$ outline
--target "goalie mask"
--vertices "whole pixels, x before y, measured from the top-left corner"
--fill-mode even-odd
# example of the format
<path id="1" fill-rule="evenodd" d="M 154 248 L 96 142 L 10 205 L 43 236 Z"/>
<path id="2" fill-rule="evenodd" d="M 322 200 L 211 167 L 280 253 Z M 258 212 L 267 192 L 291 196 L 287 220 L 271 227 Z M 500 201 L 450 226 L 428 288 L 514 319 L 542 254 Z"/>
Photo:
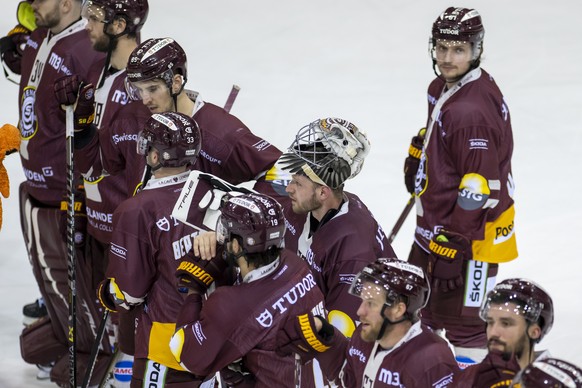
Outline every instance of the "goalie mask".
<path id="1" fill-rule="evenodd" d="M 554 322 L 553 302 L 548 293 L 540 286 L 530 280 L 513 278 L 514 279 L 507 279 L 497 284 L 487 295 L 480 309 L 480 318 L 487 322 L 488 312 L 492 309 L 509 312 L 518 315 L 523 316 L 528 323 L 537 323 L 541 329 L 541 335 L 535 342 L 539 342 L 550 330 Z"/>
<path id="2" fill-rule="evenodd" d="M 281 156 L 280 160 L 281 166 L 292 174 L 304 174 L 314 182 L 335 189 L 341 187 L 347 179 L 355 177 L 360 171 L 370 148 L 370 144 L 365 134 L 359 130 L 355 125 L 345 120 L 336 118 L 327 118 L 314 121 L 299 130 L 294 141 L 286 153 Z"/>
<path id="3" fill-rule="evenodd" d="M 217 241 L 224 245 L 236 236 L 240 237 L 242 248 L 246 253 L 254 253 L 265 252 L 272 247 L 278 248 L 282 247 L 286 227 L 282 208 L 278 202 L 269 196 L 258 194 L 247 194 L 243 195 L 230 197 L 221 209 L 221 215 L 218 220 L 216 229 Z"/>

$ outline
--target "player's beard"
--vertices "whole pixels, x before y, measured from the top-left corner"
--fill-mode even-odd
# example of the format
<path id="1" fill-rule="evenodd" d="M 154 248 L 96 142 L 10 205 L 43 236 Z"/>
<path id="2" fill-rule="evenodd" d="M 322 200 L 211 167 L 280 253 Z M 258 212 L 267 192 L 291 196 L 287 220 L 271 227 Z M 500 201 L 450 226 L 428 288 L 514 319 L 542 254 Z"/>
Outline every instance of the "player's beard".
<path id="1" fill-rule="evenodd" d="M 368 331 L 367 329 L 366 331 L 362 330 L 360 334 L 361 339 L 366 342 L 373 342 L 377 340 L 378 338 L 379 333 L 381 329 L 381 326 L 377 327 L 367 326 Z"/>
<path id="2" fill-rule="evenodd" d="M 297 201 L 292 202 L 292 208 L 294 213 L 299 214 L 306 214 L 313 211 L 318 209 L 321 207 L 321 203 L 317 200 L 315 191 L 313 192 L 311 197 L 306 201 L 301 204 Z"/>
<path id="3" fill-rule="evenodd" d="M 506 354 L 510 355 L 513 353 L 519 360 L 524 353 L 529 352 L 529 338 L 525 332 L 518 340 L 513 347 L 509 346 L 506 342 L 501 341 L 497 338 L 493 338 L 488 341 L 488 350 L 491 351 L 491 345 L 493 344 L 502 345 L 503 349 L 501 351 Z"/>
<path id="4" fill-rule="evenodd" d="M 93 45 L 93 47 L 95 51 L 107 53 L 109 50 L 114 51 L 117 45 L 117 39 L 112 38 L 108 35 L 107 34 L 103 34 L 99 39 L 97 39 Z"/>
<path id="5" fill-rule="evenodd" d="M 35 18 L 37 26 L 44 28 L 51 29 L 57 26 L 60 22 L 59 5 L 56 3 L 55 7 L 44 15 L 39 17 L 39 13 L 35 13 Z"/>

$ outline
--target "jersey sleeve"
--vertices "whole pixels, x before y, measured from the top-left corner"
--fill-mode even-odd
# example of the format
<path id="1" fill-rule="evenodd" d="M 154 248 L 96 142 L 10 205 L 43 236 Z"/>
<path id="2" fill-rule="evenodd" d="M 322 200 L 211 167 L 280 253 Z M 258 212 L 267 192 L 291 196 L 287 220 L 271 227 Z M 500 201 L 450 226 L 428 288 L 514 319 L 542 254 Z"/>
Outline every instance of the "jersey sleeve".
<path id="1" fill-rule="evenodd" d="M 482 240 L 484 236 L 484 229 L 488 214 L 500 200 L 502 179 L 499 167 L 502 163 L 499 159 L 498 145 L 500 140 L 493 128 L 475 126 L 454 131 L 445 141 L 451 158 L 457 170 L 460 181 L 457 200 L 452 213 L 450 229 L 458 232 L 473 240 Z"/>
<path id="2" fill-rule="evenodd" d="M 229 175 L 239 176 L 244 176 L 247 181 L 259 178 L 261 174 L 266 173 L 276 162 L 282 153 L 279 149 L 267 141 L 255 135 L 246 128 L 242 128 L 233 133 L 237 136 L 232 143 L 236 144 L 223 168 L 232 170 Z"/>
<path id="3" fill-rule="evenodd" d="M 203 311 L 199 295 L 189 295 L 183 306 L 178 319 L 182 325 L 176 332 L 171 341 L 170 346 L 177 361 L 190 372 L 199 376 L 205 376 L 220 370 L 235 360 L 241 358 L 245 353 L 241 352 L 231 339 L 233 335 L 232 324 L 225 321 L 224 315 L 229 310 L 223 307 L 228 305 L 229 301 L 212 294 L 206 303 Z"/>
<path id="4" fill-rule="evenodd" d="M 324 291 L 326 307 L 329 313 L 329 321 L 345 335 L 350 338 L 356 327 L 357 313 L 361 300 L 348 292 L 355 277 L 363 268 L 380 257 L 397 257 L 388 242 L 382 229 L 367 210 L 359 211 L 353 206 L 350 211 L 345 217 L 350 217 L 341 221 L 339 228 L 348 228 L 342 237 L 333 243 L 324 238 L 322 242 L 328 246 L 324 253 L 325 257 L 322 258 L 325 284 L 325 291 Z M 357 199 L 352 197 L 351 202 L 357 203 Z"/>
<path id="5" fill-rule="evenodd" d="M 156 230 L 150 223 L 146 213 L 147 206 L 142 206 L 135 196 L 123 202 L 114 213 L 113 220 L 114 230 L 108 255 L 109 260 L 106 277 L 114 280 L 130 305 L 142 303 L 155 279 L 157 272 L 156 264 L 154 260 L 153 245 L 150 236 L 150 230 Z"/>

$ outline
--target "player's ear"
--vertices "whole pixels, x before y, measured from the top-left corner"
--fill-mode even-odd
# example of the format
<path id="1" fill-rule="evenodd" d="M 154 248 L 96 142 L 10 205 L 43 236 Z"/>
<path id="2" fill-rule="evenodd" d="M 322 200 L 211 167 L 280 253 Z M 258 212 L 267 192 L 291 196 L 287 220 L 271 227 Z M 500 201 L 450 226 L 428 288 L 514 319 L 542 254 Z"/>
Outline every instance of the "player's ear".
<path id="1" fill-rule="evenodd" d="M 530 324 L 527 330 L 529 338 L 533 339 L 534 340 L 538 340 L 540 337 L 542 333 L 541 327 L 536 323 L 532 323 L 534 324 Z"/>
<path id="2" fill-rule="evenodd" d="M 124 32 L 127 26 L 127 24 L 126 20 L 122 17 L 119 17 L 114 20 L 112 24 L 112 28 L 114 29 L 113 34 L 116 35 Z"/>
<path id="3" fill-rule="evenodd" d="M 180 74 L 175 74 L 172 79 L 172 93 L 177 93 L 181 91 L 184 81 L 183 76 Z"/>

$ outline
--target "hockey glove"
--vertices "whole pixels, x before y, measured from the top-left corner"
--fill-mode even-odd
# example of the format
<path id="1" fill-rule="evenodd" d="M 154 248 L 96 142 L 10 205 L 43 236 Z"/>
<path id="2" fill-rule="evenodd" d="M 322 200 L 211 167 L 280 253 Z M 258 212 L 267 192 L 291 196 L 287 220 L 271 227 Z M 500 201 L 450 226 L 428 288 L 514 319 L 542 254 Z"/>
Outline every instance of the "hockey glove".
<path id="1" fill-rule="evenodd" d="M 224 383 L 227 387 L 247 388 L 255 387 L 256 383 L 254 376 L 251 373 L 245 366 L 242 359 L 236 360 L 220 371 L 221 378 L 223 379 Z"/>
<path id="2" fill-rule="evenodd" d="M 190 252 L 180 264 L 175 274 L 178 279 L 178 286 L 180 291 L 186 291 L 190 290 L 197 293 L 204 294 L 212 283 L 216 280 L 221 278 L 228 266 L 226 262 L 220 254 L 210 260 L 203 260 L 198 257 L 193 256 Z"/>
<path id="3" fill-rule="evenodd" d="M 90 127 L 94 120 L 94 106 L 95 102 L 94 95 L 95 89 L 93 85 L 83 82 L 78 75 L 71 75 L 62 77 L 56 80 L 54 86 L 54 91 L 57 101 L 62 105 L 74 105 L 74 127 L 76 132 L 83 131 Z"/>
<path id="4" fill-rule="evenodd" d="M 463 266 L 464 262 L 472 258 L 472 251 L 471 242 L 466 238 L 460 234 L 444 230 L 441 230 L 437 236 L 429 244 L 430 253 L 429 258 L 428 275 L 431 280 L 433 289 L 439 289 L 444 292 L 449 292 L 463 285 Z"/>
<path id="5" fill-rule="evenodd" d="M 118 293 L 121 294 L 115 282 L 108 278 L 104 280 L 99 284 L 97 293 L 99 301 L 103 307 L 112 312 L 117 312 L 117 306 L 114 295 Z"/>
<path id="6" fill-rule="evenodd" d="M 0 52 L 3 63 L 15 74 L 21 75 L 21 60 L 25 45 L 30 35 L 31 31 L 19 24 L 12 29 L 6 36 L 0 39 Z"/>
<path id="7" fill-rule="evenodd" d="M 314 316 L 310 313 L 305 314 L 300 315 L 288 320 L 285 324 L 279 331 L 277 335 L 277 354 L 284 356 L 291 354 L 298 354 L 303 364 L 311 360 L 319 353 L 327 351 L 330 347 L 334 334 L 334 327 L 321 316 Z M 315 319 L 318 318 L 322 325 L 321 330 L 317 330 Z"/>
<path id="8" fill-rule="evenodd" d="M 87 227 L 87 218 L 85 204 L 85 192 L 83 184 L 78 184 L 74 191 L 74 242 L 76 247 L 80 248 L 84 246 Z M 69 199 L 66 193 L 61 200 L 61 215 L 60 219 L 61 229 L 61 234 L 65 243 L 68 241 L 67 233 L 67 227 L 69 220 L 68 215 Z"/>
<path id="9" fill-rule="evenodd" d="M 505 387 L 510 387 L 513 379 L 520 370 L 520 366 L 517 361 L 516 357 L 512 354 L 503 353 L 497 350 L 491 350 L 479 365 L 478 364 L 473 387 L 480 388 Z"/>
<path id="10" fill-rule="evenodd" d="M 421 128 L 418 134 L 412 138 L 411 144 L 408 152 L 408 156 L 405 160 L 404 167 L 404 178 L 407 191 L 411 194 L 415 194 L 415 178 L 419 167 L 421 154 L 424 140 L 424 137 L 426 133 L 426 128 Z"/>

